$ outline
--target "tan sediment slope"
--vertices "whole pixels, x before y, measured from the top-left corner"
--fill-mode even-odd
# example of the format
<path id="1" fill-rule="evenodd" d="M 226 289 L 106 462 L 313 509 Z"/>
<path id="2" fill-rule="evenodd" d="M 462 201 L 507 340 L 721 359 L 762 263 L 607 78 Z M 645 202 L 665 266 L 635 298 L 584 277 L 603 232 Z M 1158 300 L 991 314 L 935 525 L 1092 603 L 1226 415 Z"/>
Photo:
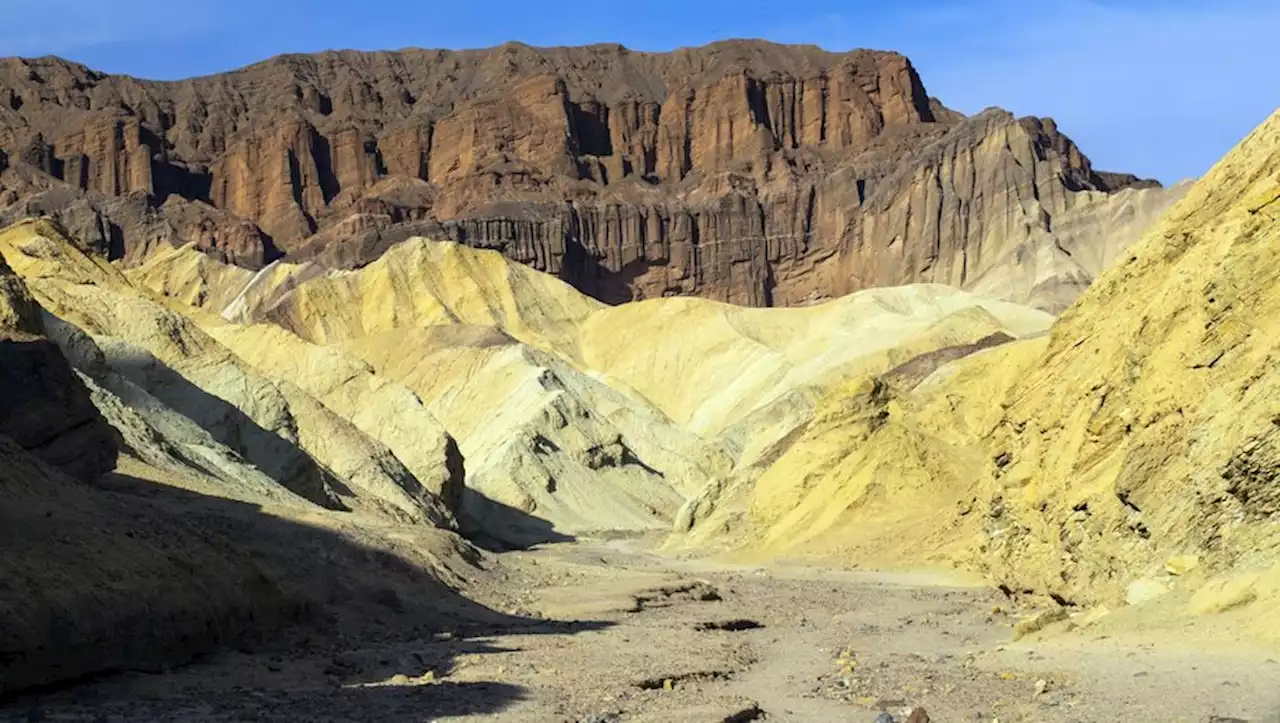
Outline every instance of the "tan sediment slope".
<path id="1" fill-rule="evenodd" d="M 603 305 L 556 278 L 511 261 L 493 251 L 477 251 L 455 243 L 438 243 L 419 238 L 402 242 L 372 264 L 356 272 L 338 272 L 302 283 L 264 312 L 265 319 L 280 325 L 315 343 L 335 343 L 408 328 L 450 324 L 493 326 L 521 341 L 572 355 L 577 325 Z"/>
<path id="2" fill-rule="evenodd" d="M 229 318 L 267 320 L 317 344 L 350 345 L 355 341 L 384 338 L 383 346 L 394 352 L 393 339 L 407 330 L 471 326 L 474 331 L 432 337 L 431 348 L 471 349 L 518 342 L 558 358 L 624 392 L 638 394 L 678 424 L 710 437 L 798 388 L 830 384 L 854 360 L 880 355 L 903 361 L 914 354 L 975 339 L 999 329 L 1015 336 L 1040 333 L 1052 318 L 1031 308 L 929 284 L 864 291 L 816 306 L 788 309 L 752 309 L 696 298 L 657 299 L 611 307 L 600 304 L 559 280 L 510 261 L 496 252 L 475 250 L 455 243 L 410 239 L 359 271 L 340 271 L 301 280 L 303 266 L 272 265 L 251 282 L 249 271 L 197 271 L 218 263 L 191 249 L 175 250 L 130 273 L 130 277 L 166 296 L 192 303 Z M 255 301 L 228 311 L 231 301 L 251 287 Z M 927 337 L 918 350 L 908 349 L 909 342 Z M 945 331 L 935 325 L 946 317 L 954 318 Z"/>
<path id="3" fill-rule="evenodd" d="M 779 458 L 808 430 L 821 427 L 821 399 L 834 387 L 888 370 L 939 349 L 998 344 L 1043 332 L 1053 319 L 1041 311 L 976 296 L 936 284 L 864 291 L 818 306 L 800 309 L 745 309 L 697 299 L 675 299 L 632 304 L 597 312 L 583 327 L 581 347 L 582 361 L 612 383 L 637 391 L 692 432 L 717 440 L 734 456 L 734 469 L 690 498 L 675 521 L 677 536 L 668 543 L 672 548 L 701 549 L 732 547 L 748 542 L 754 533 L 743 521 L 753 487 L 763 473 L 778 465 Z M 779 473 L 790 480 L 790 470 Z"/>
<path id="4" fill-rule="evenodd" d="M 1236 148 L 1054 324 L 1049 337 L 1010 344 L 951 362 L 918 383 L 891 374 L 850 383 L 824 399 L 813 422 L 752 489 L 749 523 L 751 547 L 761 554 L 821 553 L 852 561 L 879 561 L 885 564 L 956 563 L 970 565 L 1016 591 L 1024 590 L 1083 605 L 1164 605 L 1181 612 L 1227 612 L 1229 624 L 1274 637 L 1280 632 L 1265 620 L 1276 610 L 1280 534 L 1273 520 L 1280 511 L 1280 385 L 1272 375 L 1280 327 L 1280 119 L 1276 114 Z"/>
<path id="5" fill-rule="evenodd" d="M 295 384 L 372 439 L 386 446 L 415 478 L 434 482 L 433 492 L 452 510 L 456 510 L 461 500 L 464 479 L 463 460 L 455 442 L 419 398 L 404 385 L 379 375 L 366 363 L 336 348 L 313 345 L 298 338 L 287 330 L 269 324 L 239 325 L 199 316 L 204 322 L 202 329 L 259 371 L 275 379 Z"/>
<path id="6" fill-rule="evenodd" d="M 401 244 L 364 269 L 306 281 L 282 296 L 263 316 L 309 340 L 336 345 L 369 363 L 380 374 L 406 384 L 457 439 L 466 460 L 468 487 L 463 509 L 488 534 L 523 543 L 547 535 L 546 522 L 568 535 L 599 530 L 666 529 L 686 497 L 729 469 L 729 458 L 718 446 L 684 432 L 643 400 L 621 394 L 575 365 L 579 325 L 603 306 L 557 279 L 511 261 L 494 252 L 480 252 L 455 244 L 414 239 Z"/>
<path id="7" fill-rule="evenodd" d="M 681 430 L 663 415 L 641 401 L 622 394 L 550 354 L 509 339 L 493 328 L 460 326 L 394 332 L 352 341 L 347 346 L 385 375 L 399 379 L 415 390 L 457 439 L 467 460 L 468 489 L 479 493 L 464 500 L 464 509 L 485 532 L 514 541 L 537 536 L 527 525 L 535 518 L 554 524 L 556 531 L 571 534 L 608 530 L 665 530 L 688 495 L 727 472 L 731 460 L 718 446 Z"/>
<path id="8" fill-rule="evenodd" d="M 826 395 L 800 437 L 765 469 L 751 489 L 745 539 L 750 550 L 771 555 L 816 554 L 844 561 L 888 567 L 947 566 L 963 563 L 980 533 L 981 512 L 971 512 L 989 456 L 980 440 L 1000 418 L 1002 395 L 1046 344 L 1041 337 L 978 350 L 928 376 L 924 381 L 885 370 L 856 377 Z"/>
<path id="9" fill-rule="evenodd" d="M 194 243 L 183 246 L 158 249 L 140 265 L 123 271 L 135 284 L 187 305 L 200 308 L 236 322 L 249 322 L 262 317 L 262 311 L 304 281 L 328 274 L 325 269 L 312 263 L 294 264 L 277 261 L 256 272 L 216 260 L 198 250 Z"/>

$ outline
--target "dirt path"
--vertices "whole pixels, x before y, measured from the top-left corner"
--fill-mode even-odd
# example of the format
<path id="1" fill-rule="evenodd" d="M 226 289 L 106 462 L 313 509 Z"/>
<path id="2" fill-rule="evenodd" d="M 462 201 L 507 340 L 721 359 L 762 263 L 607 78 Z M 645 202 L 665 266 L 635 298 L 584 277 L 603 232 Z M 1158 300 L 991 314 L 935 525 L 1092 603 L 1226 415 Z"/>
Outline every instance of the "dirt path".
<path id="1" fill-rule="evenodd" d="M 884 710 L 902 721 L 913 706 L 925 707 L 933 721 L 1139 721 L 1280 720 L 1280 665 L 1245 653 L 1213 654 L 1133 641 L 1069 638 L 1031 645 L 1009 643 L 1012 618 L 999 612 L 1000 593 L 978 587 L 948 586 L 927 578 L 798 568 L 751 568 L 674 560 L 645 553 L 630 543 L 574 543 L 499 556 L 469 592 L 486 606 L 533 621 L 523 626 L 494 628 L 460 622 L 456 631 L 377 641 L 342 637 L 303 640 L 273 653 L 227 654 L 164 674 L 127 674 L 17 701 L 0 711 L 1 720 L 98 721 L 384 720 L 395 721 L 459 720 L 608 722 L 639 721 L 872 721 Z"/>

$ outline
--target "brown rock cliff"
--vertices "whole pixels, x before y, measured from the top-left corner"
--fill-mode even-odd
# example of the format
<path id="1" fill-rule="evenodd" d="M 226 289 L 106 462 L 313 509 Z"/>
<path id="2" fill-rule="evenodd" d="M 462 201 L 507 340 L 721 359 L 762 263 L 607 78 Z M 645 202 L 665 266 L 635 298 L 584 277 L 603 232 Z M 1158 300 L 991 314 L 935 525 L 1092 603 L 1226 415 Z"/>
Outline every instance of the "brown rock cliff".
<path id="1" fill-rule="evenodd" d="M 341 267 L 360 266 L 408 235 L 425 234 L 491 248 L 560 276 L 607 302 L 688 293 L 756 306 L 804 303 L 876 284 L 938 279 L 961 284 L 1037 224 L 1070 207 L 1074 192 L 1111 192 L 1137 179 L 1099 172 L 1051 122 L 988 113 L 970 122 L 929 96 L 908 59 L 896 54 L 861 50 L 843 54 L 751 41 L 729 41 L 670 53 L 639 53 L 614 45 L 541 49 L 515 44 L 479 51 L 338 52 L 280 57 L 235 72 L 167 84 L 106 75 L 58 59 L 0 60 L 0 150 L 45 188 L 66 183 L 87 195 L 66 202 L 92 206 L 110 254 L 134 264 L 157 242 L 195 242 L 226 261 L 257 268 L 282 252 Z M 33 190 L 0 178 L 21 203 Z M 68 213 L 55 203 L 44 203 L 45 214 Z M 141 199 L 123 207 L 109 199 L 121 196 Z M 1024 219 L 1027 198 L 1041 206 Z"/>

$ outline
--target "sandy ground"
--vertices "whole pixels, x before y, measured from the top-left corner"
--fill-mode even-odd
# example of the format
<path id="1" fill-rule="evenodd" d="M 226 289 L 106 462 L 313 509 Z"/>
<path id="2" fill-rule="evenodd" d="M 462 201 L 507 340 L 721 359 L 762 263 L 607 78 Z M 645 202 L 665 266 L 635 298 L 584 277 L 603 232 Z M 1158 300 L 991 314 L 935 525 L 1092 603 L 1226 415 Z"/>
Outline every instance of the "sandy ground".
<path id="1" fill-rule="evenodd" d="M 121 674 L 17 699 L 0 708 L 0 721 L 560 721 L 602 723 L 630 721 L 873 721 L 883 711 L 904 722 L 911 707 L 924 707 L 932 721 L 1280 721 L 1280 664 L 1261 651 L 1186 649 L 1172 643 L 1082 633 L 1033 643 L 1011 643 L 1012 617 L 1000 592 L 920 575 L 895 575 L 790 567 L 746 567 L 661 557 L 644 552 L 638 541 L 597 541 L 562 544 L 491 556 L 467 594 L 519 623 L 459 623 L 456 630 L 372 639 L 313 629 L 269 652 L 226 653 L 168 672 Z"/>

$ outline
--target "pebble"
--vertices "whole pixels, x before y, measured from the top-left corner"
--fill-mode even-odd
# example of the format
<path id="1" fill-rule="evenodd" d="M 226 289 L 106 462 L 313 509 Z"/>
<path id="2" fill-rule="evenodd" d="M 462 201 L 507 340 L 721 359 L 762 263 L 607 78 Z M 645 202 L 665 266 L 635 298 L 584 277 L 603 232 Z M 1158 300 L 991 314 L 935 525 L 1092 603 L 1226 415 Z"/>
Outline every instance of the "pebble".
<path id="1" fill-rule="evenodd" d="M 882 712 L 874 719 L 874 723 L 896 723 L 895 719 L 892 715 L 887 712 Z"/>
<path id="2" fill-rule="evenodd" d="M 1048 689 L 1048 681 L 1044 679 L 1038 679 L 1035 684 L 1035 696 L 1038 697 L 1044 695 Z"/>
<path id="3" fill-rule="evenodd" d="M 918 707 L 912 710 L 907 720 L 907 723 L 930 723 L 930 718 L 927 712 L 924 708 Z"/>

